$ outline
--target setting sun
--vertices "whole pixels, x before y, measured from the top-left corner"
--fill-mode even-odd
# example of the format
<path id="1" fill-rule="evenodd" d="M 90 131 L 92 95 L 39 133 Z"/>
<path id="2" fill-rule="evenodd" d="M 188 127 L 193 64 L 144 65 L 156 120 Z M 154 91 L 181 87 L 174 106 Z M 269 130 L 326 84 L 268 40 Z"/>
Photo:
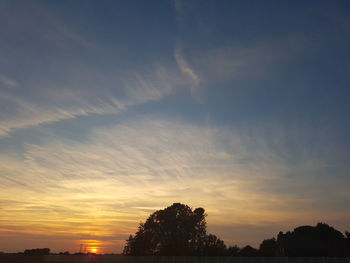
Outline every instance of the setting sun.
<path id="1" fill-rule="evenodd" d="M 91 248 L 88 250 L 92 253 L 97 253 L 98 249 L 96 248 Z"/>

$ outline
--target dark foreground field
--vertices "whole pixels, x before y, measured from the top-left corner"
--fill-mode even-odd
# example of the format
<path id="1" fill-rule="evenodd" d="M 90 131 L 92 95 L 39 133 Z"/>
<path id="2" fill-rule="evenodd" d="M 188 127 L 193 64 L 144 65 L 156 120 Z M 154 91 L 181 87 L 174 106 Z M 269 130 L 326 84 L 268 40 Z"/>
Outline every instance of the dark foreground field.
<path id="1" fill-rule="evenodd" d="M 51 255 L 39 256 L 15 254 L 4 254 L 0 256 L 0 263 L 350 263 L 350 257 L 215 257 L 181 256 L 133 256 L 111 255 L 96 255 L 92 254 L 88 255 Z"/>

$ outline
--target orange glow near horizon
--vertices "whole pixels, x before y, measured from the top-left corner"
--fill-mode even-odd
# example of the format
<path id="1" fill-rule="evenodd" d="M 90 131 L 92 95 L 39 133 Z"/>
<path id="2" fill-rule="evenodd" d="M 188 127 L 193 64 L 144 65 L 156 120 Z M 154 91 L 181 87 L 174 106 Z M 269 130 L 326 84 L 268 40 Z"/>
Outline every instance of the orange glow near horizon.
<path id="1" fill-rule="evenodd" d="M 88 251 L 92 253 L 97 253 L 98 252 L 98 248 L 94 247 L 90 248 L 88 248 Z"/>
<path id="2" fill-rule="evenodd" d="M 93 253 L 102 254 L 106 252 L 105 250 L 108 246 L 108 242 L 103 242 L 99 240 L 79 240 L 80 244 L 84 244 L 82 245 L 86 248 L 83 250 L 87 253 Z"/>

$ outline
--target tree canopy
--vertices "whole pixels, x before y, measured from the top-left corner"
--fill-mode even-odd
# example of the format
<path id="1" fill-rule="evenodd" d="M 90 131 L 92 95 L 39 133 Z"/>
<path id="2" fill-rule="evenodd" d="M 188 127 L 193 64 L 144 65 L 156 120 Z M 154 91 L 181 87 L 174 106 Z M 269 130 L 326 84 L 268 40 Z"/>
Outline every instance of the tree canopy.
<path id="1" fill-rule="evenodd" d="M 188 206 L 180 203 L 174 203 L 174 204 L 162 210 L 158 210 L 149 216 L 145 223 L 140 223 L 138 230 L 134 236 L 130 235 L 123 253 L 127 255 L 192 255 L 210 253 L 217 254 L 217 250 L 226 250 L 225 243 L 214 235 L 207 235 L 206 231 L 205 210 L 202 208 L 197 208 L 193 210 Z"/>
<path id="2" fill-rule="evenodd" d="M 315 226 L 302 226 L 295 228 L 293 232 L 288 231 L 288 232 L 284 234 L 281 231 L 278 235 L 277 241 L 280 251 L 280 253 L 286 256 L 335 256 L 333 255 L 343 256 L 349 254 L 349 240 L 339 231 L 335 229 L 327 224 L 323 223 L 319 223 Z"/>

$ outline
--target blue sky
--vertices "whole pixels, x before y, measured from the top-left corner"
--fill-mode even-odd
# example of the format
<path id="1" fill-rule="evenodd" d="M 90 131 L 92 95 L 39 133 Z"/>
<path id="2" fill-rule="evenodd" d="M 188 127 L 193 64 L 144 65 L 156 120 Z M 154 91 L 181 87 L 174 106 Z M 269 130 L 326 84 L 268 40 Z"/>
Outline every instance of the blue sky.
<path id="1" fill-rule="evenodd" d="M 4 251 L 16 251 L 30 247 L 50 246 L 54 251 L 77 250 L 82 241 L 105 252 L 121 252 L 124 241 L 151 212 L 180 201 L 194 207 L 203 206 L 208 214 L 208 228 L 231 245 L 259 244 L 261 240 L 301 224 L 314 224 L 320 221 L 331 223 L 342 231 L 349 230 L 349 161 L 350 123 L 349 119 L 350 41 L 350 4 L 346 1 L 103 1 L 0 1 L 0 108 L 0 198 L 3 216 L 0 220 L 1 237 L 8 241 L 0 247 Z"/>

